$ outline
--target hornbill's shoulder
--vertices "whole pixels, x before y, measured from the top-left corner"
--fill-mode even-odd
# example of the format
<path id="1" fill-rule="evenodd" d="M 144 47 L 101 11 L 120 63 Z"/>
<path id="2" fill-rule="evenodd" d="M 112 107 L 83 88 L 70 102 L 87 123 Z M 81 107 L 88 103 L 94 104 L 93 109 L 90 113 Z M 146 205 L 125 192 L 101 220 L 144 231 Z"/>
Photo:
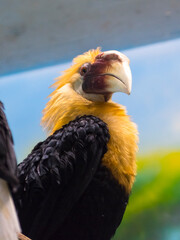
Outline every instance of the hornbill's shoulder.
<path id="1" fill-rule="evenodd" d="M 106 125 L 103 121 L 96 117 L 92 116 L 84 116 L 82 117 L 78 117 L 65 126 L 61 129 L 56 131 L 53 135 L 51 135 L 43 142 L 39 142 L 25 160 L 18 165 L 18 175 L 20 180 L 24 180 L 24 184 L 30 184 L 34 180 L 38 181 L 36 183 L 41 185 L 44 179 L 43 176 L 54 173 L 52 176 L 54 181 L 59 184 L 64 182 L 60 182 L 60 175 L 56 172 L 61 169 L 67 170 L 69 163 L 72 168 L 73 159 L 75 164 L 79 162 L 82 157 L 81 155 L 87 151 L 89 144 L 93 145 L 95 147 L 96 143 L 99 142 L 99 144 L 103 146 L 103 154 L 107 151 L 106 146 L 110 136 Z M 73 153 L 70 152 L 75 152 L 79 155 L 80 159 L 78 157 L 74 158 Z M 78 149 L 81 152 L 77 152 Z M 47 185 L 43 186 L 46 188 Z M 93 150 L 96 151 L 96 148 Z M 23 177 L 26 176 L 26 179 Z"/>
<path id="2" fill-rule="evenodd" d="M 107 150 L 107 143 L 109 140 L 109 133 L 106 124 L 98 118 L 93 116 L 83 116 L 75 119 L 61 129 L 56 131 L 53 135 L 49 136 L 45 141 L 38 144 L 23 162 L 18 165 L 18 173 L 21 186 L 21 190 L 19 198 L 21 205 L 19 212 L 20 218 L 24 232 L 35 240 L 39 237 L 43 235 L 43 239 L 47 238 L 57 230 L 75 203 L 81 196 L 92 179 L 99 165 L 104 154 Z M 47 231 L 46 226 L 51 220 L 51 226 Z"/>
<path id="3" fill-rule="evenodd" d="M 16 186 L 18 182 L 16 177 L 16 173 L 17 165 L 16 158 L 13 146 L 13 140 L 11 132 L 4 112 L 4 107 L 1 101 L 0 103 L 0 177 L 9 183 L 11 187 L 15 187 Z"/>

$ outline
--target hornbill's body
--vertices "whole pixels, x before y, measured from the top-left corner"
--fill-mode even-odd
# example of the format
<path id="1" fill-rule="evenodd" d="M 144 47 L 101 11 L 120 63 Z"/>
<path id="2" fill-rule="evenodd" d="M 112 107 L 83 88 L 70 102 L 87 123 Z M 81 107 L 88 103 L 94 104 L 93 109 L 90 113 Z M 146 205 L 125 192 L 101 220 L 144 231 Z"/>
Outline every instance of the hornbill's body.
<path id="1" fill-rule="evenodd" d="M 134 179 L 136 170 L 135 157 L 137 137 L 137 129 L 126 114 L 125 108 L 111 101 L 112 92 L 119 91 L 130 93 L 131 87 L 131 75 L 129 67 L 129 60 L 122 54 L 116 51 L 103 53 L 98 49 L 89 52 L 76 58 L 72 67 L 68 69 L 56 84 L 57 89 L 51 94 L 51 98 L 44 111 L 43 123 L 52 134 L 44 141 L 38 144 L 24 161 L 18 166 L 18 171 L 21 188 L 17 202 L 18 210 L 23 232 L 34 240 L 59 240 L 109 240 L 114 234 L 122 219 Z"/>
<path id="2" fill-rule="evenodd" d="M 19 224 L 14 205 L 11 195 L 10 190 L 15 191 L 17 187 L 18 181 L 16 175 L 17 166 L 16 159 L 13 147 L 13 141 L 10 129 L 9 128 L 6 117 L 3 110 L 3 106 L 0 101 L 0 240 L 14 240 L 18 239 L 18 234 L 20 230 Z"/>

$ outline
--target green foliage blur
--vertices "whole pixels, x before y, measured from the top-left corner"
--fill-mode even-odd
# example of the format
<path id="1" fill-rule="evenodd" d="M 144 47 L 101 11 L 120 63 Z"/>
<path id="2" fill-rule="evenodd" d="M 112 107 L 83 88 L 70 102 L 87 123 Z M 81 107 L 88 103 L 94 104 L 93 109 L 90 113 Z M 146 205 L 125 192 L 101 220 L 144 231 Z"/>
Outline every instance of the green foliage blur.
<path id="1" fill-rule="evenodd" d="M 127 208 L 122 222 L 113 239 L 114 240 L 180 240 L 180 152 L 172 152 L 167 154 L 156 154 L 143 157 L 139 157 L 137 162 L 138 168 L 137 176 Z"/>

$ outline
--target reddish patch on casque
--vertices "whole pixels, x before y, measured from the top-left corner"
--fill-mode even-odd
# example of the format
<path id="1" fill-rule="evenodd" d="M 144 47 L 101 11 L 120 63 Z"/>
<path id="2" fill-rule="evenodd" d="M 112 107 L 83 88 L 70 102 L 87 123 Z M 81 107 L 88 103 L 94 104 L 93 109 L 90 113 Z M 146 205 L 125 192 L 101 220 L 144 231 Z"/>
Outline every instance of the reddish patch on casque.
<path id="1" fill-rule="evenodd" d="M 120 56 L 114 53 L 107 54 L 101 53 L 96 56 L 97 61 L 98 59 L 102 61 L 114 61 L 112 60 L 122 62 L 123 60 Z"/>

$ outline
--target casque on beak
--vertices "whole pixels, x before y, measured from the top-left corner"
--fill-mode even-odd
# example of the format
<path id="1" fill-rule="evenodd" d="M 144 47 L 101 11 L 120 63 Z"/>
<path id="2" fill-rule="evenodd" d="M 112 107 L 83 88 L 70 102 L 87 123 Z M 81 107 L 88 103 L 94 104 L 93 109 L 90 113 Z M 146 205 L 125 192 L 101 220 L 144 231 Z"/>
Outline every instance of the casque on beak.
<path id="1" fill-rule="evenodd" d="M 123 92 L 129 95 L 131 93 L 132 81 L 132 76 L 129 64 L 129 59 L 123 54 L 117 51 L 108 51 L 100 53 L 96 58 L 95 61 L 92 65 L 90 71 L 84 76 L 83 91 L 87 93 L 102 94 L 111 94 L 115 92 Z"/>

